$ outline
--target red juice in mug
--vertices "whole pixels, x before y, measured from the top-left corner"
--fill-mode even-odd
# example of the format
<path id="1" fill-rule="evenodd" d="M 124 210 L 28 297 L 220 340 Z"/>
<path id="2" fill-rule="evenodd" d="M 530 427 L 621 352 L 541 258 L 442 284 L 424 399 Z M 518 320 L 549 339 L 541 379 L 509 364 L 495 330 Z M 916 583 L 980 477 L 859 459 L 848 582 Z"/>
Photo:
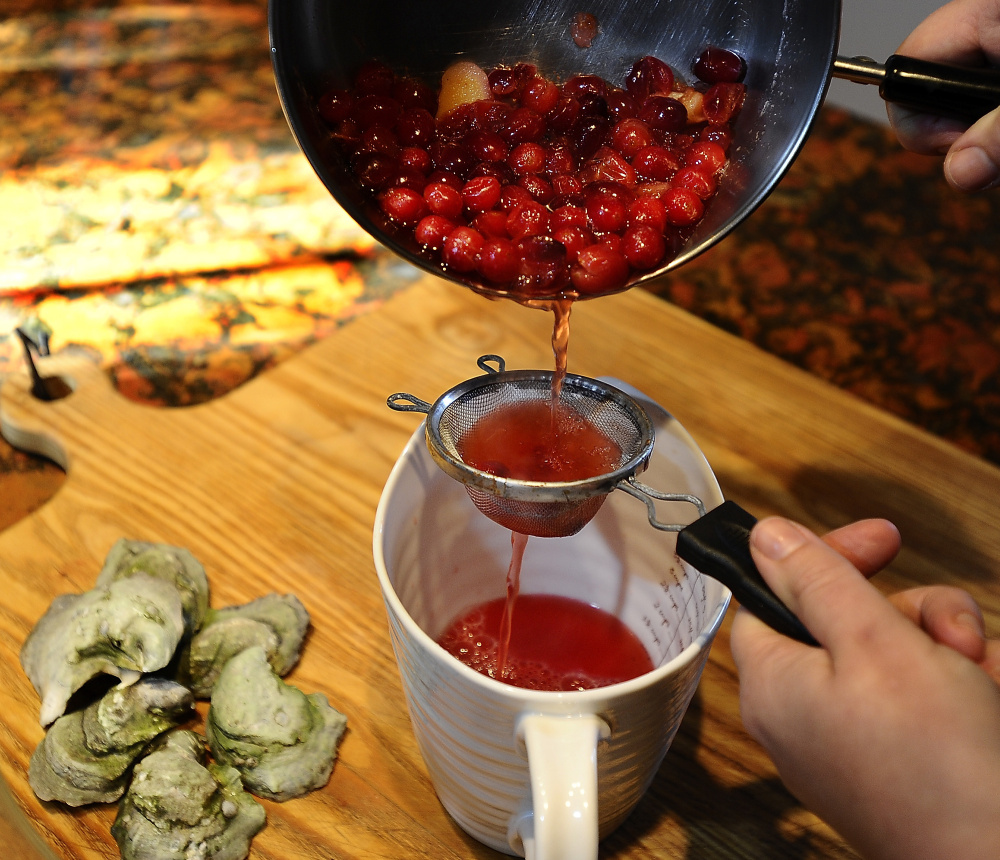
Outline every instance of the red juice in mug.
<path id="1" fill-rule="evenodd" d="M 516 599 L 516 611 L 512 612 L 510 636 L 502 677 L 498 677 L 498 655 L 501 643 L 501 624 L 507 599 L 501 598 L 478 605 L 455 620 L 437 641 L 450 653 L 462 662 L 483 674 L 515 686 L 536 690 L 563 691 L 592 689 L 635 678 L 653 669 L 651 658 L 637 636 L 616 617 L 579 600 L 547 594 L 519 594 Z"/>

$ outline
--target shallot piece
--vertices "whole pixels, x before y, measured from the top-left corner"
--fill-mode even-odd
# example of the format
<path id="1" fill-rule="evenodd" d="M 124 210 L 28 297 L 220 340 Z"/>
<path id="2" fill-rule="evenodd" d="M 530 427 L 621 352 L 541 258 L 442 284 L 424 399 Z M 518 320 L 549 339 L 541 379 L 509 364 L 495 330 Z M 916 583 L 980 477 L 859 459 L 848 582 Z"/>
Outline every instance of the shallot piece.
<path id="1" fill-rule="evenodd" d="M 437 118 L 442 118 L 456 108 L 473 102 L 492 99 L 492 94 L 487 73 L 476 64 L 470 61 L 459 61 L 448 67 L 442 75 L 441 87 L 438 99 Z"/>

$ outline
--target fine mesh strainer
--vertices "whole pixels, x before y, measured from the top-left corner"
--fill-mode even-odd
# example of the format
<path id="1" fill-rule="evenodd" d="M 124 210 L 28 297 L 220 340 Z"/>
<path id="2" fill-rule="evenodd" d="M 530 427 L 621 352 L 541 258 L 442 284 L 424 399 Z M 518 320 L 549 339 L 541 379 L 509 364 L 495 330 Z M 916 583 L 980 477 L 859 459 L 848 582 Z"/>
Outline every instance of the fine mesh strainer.
<path id="1" fill-rule="evenodd" d="M 677 555 L 698 570 L 723 583 L 744 606 L 776 630 L 800 641 L 816 644 L 801 622 L 770 590 L 753 564 L 748 545 L 749 532 L 756 519 L 734 503 L 727 501 L 709 513 L 696 495 L 659 492 L 639 482 L 635 476 L 646 468 L 654 445 L 654 427 L 639 403 L 616 387 L 592 378 L 567 373 L 563 380 L 558 401 L 560 409 L 567 409 L 616 444 L 621 453 L 614 468 L 595 476 L 573 481 L 542 481 L 508 477 L 469 465 L 463 453 L 463 440 L 481 419 L 515 403 L 552 402 L 553 372 L 536 370 L 506 371 L 502 357 L 484 354 L 477 362 L 486 375 L 471 378 L 448 390 L 432 404 L 406 393 L 395 393 L 386 400 L 392 410 L 426 413 L 426 442 L 432 458 L 447 475 L 461 482 L 480 511 L 495 522 L 518 533 L 541 537 L 564 537 L 576 533 L 594 517 L 609 494 L 617 488 L 645 502 L 649 523 L 659 530 L 677 532 Z M 655 501 L 684 502 L 695 506 L 698 516 L 691 524 L 665 523 L 657 519 Z"/>

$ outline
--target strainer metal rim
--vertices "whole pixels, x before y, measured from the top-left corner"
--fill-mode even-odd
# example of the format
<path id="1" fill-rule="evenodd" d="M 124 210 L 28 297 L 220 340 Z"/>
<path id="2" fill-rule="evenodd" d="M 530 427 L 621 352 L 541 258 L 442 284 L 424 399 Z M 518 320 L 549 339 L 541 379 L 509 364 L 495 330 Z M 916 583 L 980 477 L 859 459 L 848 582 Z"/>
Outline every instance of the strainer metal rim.
<path id="1" fill-rule="evenodd" d="M 531 370 L 501 370 L 468 379 L 445 392 L 431 405 L 426 414 L 425 435 L 429 452 L 437 465 L 448 475 L 466 485 L 505 499 L 537 503 L 562 503 L 579 502 L 598 495 L 610 493 L 620 483 L 643 471 L 648 464 L 655 442 L 653 425 L 644 409 L 638 402 L 616 386 L 593 378 L 575 374 L 566 374 L 563 380 L 563 390 L 581 389 L 592 392 L 601 400 L 610 401 L 633 418 L 640 434 L 639 452 L 615 470 L 595 477 L 572 481 L 535 481 L 501 477 L 474 468 L 451 454 L 439 431 L 442 416 L 453 403 L 478 388 L 508 383 L 513 384 L 536 382 L 550 386 L 554 375 L 553 371 Z"/>

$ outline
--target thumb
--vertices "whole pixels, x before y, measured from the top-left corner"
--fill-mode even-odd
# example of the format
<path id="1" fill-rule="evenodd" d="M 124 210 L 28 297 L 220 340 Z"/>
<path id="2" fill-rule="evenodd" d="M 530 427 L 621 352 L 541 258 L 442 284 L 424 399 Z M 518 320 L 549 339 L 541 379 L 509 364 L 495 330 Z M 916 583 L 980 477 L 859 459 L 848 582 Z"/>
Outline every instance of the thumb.
<path id="1" fill-rule="evenodd" d="M 968 192 L 982 191 L 1000 186 L 1000 107 L 981 118 L 953 142 L 945 159 L 944 172 L 948 183 L 958 190 Z"/>

